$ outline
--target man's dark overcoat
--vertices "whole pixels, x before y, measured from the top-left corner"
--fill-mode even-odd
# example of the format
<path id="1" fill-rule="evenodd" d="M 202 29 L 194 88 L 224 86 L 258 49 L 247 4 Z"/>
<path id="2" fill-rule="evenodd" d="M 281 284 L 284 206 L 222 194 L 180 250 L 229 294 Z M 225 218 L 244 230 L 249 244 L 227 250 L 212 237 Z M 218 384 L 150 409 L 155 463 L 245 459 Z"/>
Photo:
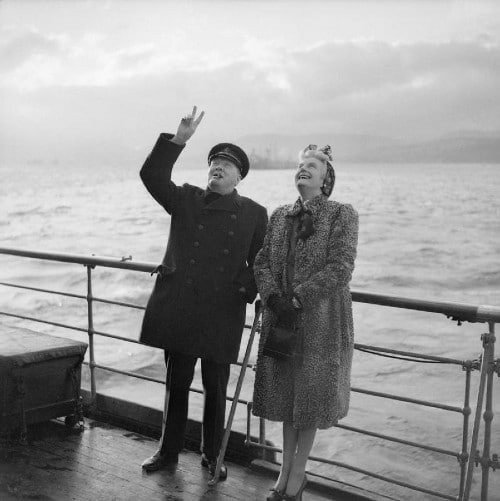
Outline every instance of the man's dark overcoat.
<path id="1" fill-rule="evenodd" d="M 236 190 L 209 203 L 205 201 L 207 190 L 187 184 L 178 187 L 171 179 L 172 168 L 184 147 L 171 142 L 172 135 L 162 133 L 141 170 L 141 178 L 150 193 L 171 215 L 170 233 L 166 253 L 160 266 L 153 291 L 147 305 L 143 321 L 140 339 L 145 344 L 222 363 L 236 362 L 245 320 L 246 302 L 253 303 L 257 293 L 253 272 L 254 258 L 262 245 L 267 225 L 267 214 L 266 209 L 247 197 L 240 196 Z M 243 285 L 246 295 L 238 291 Z"/>

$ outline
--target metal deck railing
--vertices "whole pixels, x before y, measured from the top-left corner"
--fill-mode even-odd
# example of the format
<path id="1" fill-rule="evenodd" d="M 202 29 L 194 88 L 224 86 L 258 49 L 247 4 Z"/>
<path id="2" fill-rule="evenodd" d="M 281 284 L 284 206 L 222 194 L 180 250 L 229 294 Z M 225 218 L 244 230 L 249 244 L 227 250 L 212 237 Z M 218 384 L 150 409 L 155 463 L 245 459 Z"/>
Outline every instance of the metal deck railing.
<path id="1" fill-rule="evenodd" d="M 491 445 L 493 380 L 495 372 L 500 377 L 500 359 L 495 359 L 495 324 L 500 322 L 500 307 L 432 301 L 362 292 L 352 291 L 352 301 L 382 306 L 442 314 L 459 323 L 466 322 L 486 323 L 490 329 L 481 336 L 483 353 L 479 360 L 461 360 L 355 343 L 355 349 L 367 353 L 423 363 L 442 363 L 459 366 L 465 373 L 463 406 L 459 407 L 397 395 L 353 387 L 350 391 L 385 399 L 390 399 L 433 408 L 462 415 L 462 442 L 458 452 L 338 423 L 338 428 L 456 458 L 461 469 L 457 495 L 444 493 L 382 475 L 348 464 L 311 455 L 310 460 L 344 468 L 419 492 L 432 495 L 444 499 L 465 501 L 469 499 L 475 465 L 482 468 L 481 485 L 481 501 L 488 500 L 489 471 L 500 468 L 498 454 L 491 454 Z M 85 300 L 87 304 L 87 328 L 75 326 L 0 310 L 0 315 L 22 319 L 87 333 L 89 342 L 89 359 L 91 403 L 95 404 L 97 392 L 95 369 L 101 369 L 123 375 L 164 384 L 163 380 L 132 372 L 101 365 L 96 362 L 93 337 L 97 335 L 137 344 L 141 342 L 132 339 L 94 329 L 93 303 L 102 303 L 143 310 L 143 306 L 130 303 L 110 300 L 94 296 L 92 289 L 93 280 L 92 271 L 95 267 L 113 268 L 151 273 L 158 265 L 151 263 L 133 261 L 131 257 L 115 258 L 46 252 L 0 247 L 0 254 L 85 265 L 87 277 L 87 295 L 82 295 L 8 282 L 0 282 L 1 286 L 53 294 Z M 237 397 L 237 402 L 247 406 L 247 445 L 265 450 L 281 452 L 279 448 L 267 445 L 266 441 L 264 420 L 259 419 L 259 441 L 253 441 L 250 434 L 252 402 Z M 480 369 L 479 387 L 471 437 L 469 420 L 470 414 L 471 373 Z M 483 406 L 484 429 L 482 454 L 477 450 Z M 193 392 L 202 393 L 202 389 L 190 388 Z M 229 402 L 234 399 L 228 396 Z"/>

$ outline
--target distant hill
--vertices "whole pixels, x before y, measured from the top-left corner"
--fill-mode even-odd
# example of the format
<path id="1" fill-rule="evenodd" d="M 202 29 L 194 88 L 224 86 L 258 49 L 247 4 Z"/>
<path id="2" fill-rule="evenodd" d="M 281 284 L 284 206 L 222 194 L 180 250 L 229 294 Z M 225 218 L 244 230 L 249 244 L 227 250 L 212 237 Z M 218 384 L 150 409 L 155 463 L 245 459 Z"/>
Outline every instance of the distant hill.
<path id="1" fill-rule="evenodd" d="M 287 135 L 271 134 L 258 134 L 241 137 L 238 142 L 257 161 L 256 168 L 292 166 L 296 164 L 298 150 L 311 142 L 320 145 L 331 144 L 334 160 L 349 162 L 424 163 L 500 163 L 500 134 L 485 134 L 466 131 L 431 140 L 411 143 L 380 136 L 348 134 Z"/>
<path id="2" fill-rule="evenodd" d="M 456 163 L 500 163 L 500 138 L 460 137 L 453 138 L 449 137 L 431 141 L 395 147 L 389 151 L 385 150 L 379 151 L 380 161 L 405 162 L 415 162 L 426 163 L 433 162 Z"/>
<path id="3" fill-rule="evenodd" d="M 252 162 L 252 168 L 296 168 L 298 150 L 313 142 L 320 146 L 331 144 L 334 161 L 372 163 L 489 163 L 500 164 L 500 132 L 458 131 L 442 137 L 419 142 L 404 141 L 382 136 L 355 134 L 313 134 L 301 135 L 255 134 L 238 137 L 214 137 L 207 135 L 193 139 L 183 152 L 178 168 L 189 169 L 206 167 L 207 153 L 215 143 L 228 140 L 241 146 L 248 154 Z M 145 141 L 137 145 L 120 145 L 116 148 L 110 146 L 101 148 L 85 143 L 76 143 L 67 150 L 43 152 L 27 149 L 22 154 L 12 149 L 10 157 L 2 151 L 0 158 L 0 169 L 4 165 L 26 165 L 35 168 L 54 168 L 58 165 L 75 166 L 86 169 L 95 166 L 99 168 L 108 165 L 116 165 L 128 170 L 138 170 L 152 147 L 152 141 Z"/>
<path id="4" fill-rule="evenodd" d="M 248 154 L 250 163 L 252 169 L 288 169 L 297 167 L 297 162 L 292 160 L 288 158 L 277 158 L 267 154 L 268 153 L 260 154 L 256 153 L 256 152 L 253 148 L 249 155 Z"/>

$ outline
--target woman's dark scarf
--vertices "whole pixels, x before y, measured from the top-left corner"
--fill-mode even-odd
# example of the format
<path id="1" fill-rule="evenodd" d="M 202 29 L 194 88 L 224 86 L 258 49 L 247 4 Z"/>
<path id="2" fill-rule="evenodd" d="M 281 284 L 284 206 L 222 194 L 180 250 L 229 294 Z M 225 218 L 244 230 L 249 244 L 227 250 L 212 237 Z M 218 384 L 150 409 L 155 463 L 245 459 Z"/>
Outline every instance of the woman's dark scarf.
<path id="1" fill-rule="evenodd" d="M 299 219 L 298 235 L 298 239 L 305 240 L 314 233 L 315 229 L 313 223 L 312 212 L 303 206 L 297 216 Z"/>

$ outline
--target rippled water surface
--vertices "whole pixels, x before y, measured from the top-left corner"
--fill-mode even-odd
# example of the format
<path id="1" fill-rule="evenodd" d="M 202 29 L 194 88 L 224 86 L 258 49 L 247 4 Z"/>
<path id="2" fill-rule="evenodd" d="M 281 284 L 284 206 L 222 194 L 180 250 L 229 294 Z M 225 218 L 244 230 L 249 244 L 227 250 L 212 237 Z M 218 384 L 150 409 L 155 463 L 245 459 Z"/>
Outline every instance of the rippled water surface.
<path id="1" fill-rule="evenodd" d="M 500 305 L 500 165 L 345 165 L 337 165 L 336 200 L 351 203 L 360 214 L 360 236 L 358 254 L 352 289 L 463 303 Z M 0 203 L 1 245 L 41 250 L 122 257 L 132 255 L 134 260 L 160 262 L 168 238 L 169 218 L 143 188 L 136 173 L 113 166 L 76 171 L 57 166 L 49 168 L 1 168 Z M 486 330 L 485 325 L 465 324 L 461 326 L 439 315 L 355 304 L 356 342 L 465 360 L 477 358 L 481 349 L 480 334 Z M 338 429 L 321 431 L 312 453 L 453 495 L 457 492 L 459 467 L 455 458 Z M 462 407 L 464 395 L 464 373 L 460 365 L 414 363 L 355 352 L 352 386 Z M 457 452 L 461 451 L 461 414 L 353 393 L 350 412 L 343 423 Z M 1 280 L 86 294 L 86 276 L 84 267 L 0 256 Z M 2 288 L 1 309 L 86 327 L 86 303 L 81 300 Z M 156 350 L 98 337 L 95 350 L 98 363 L 164 378 L 162 355 Z M 149 274 L 99 269 L 94 271 L 94 295 L 144 305 L 154 282 Z M 292 171 L 252 171 L 238 189 L 270 209 L 296 200 Z M 100 304 L 95 305 L 95 329 L 137 339 L 142 311 Z M 101 391 L 162 407 L 162 388 L 159 384 L 125 380 L 102 372 L 99 387 Z M 377 490 L 399 499 L 436 499 L 424 494 L 408 492 L 363 475 L 310 462 L 310 468 L 346 482 Z M 176 168 L 175 181 L 204 185 L 205 171 Z M 496 382 L 495 421 L 492 452 L 500 452 L 500 394 Z M 500 499 L 500 473 L 492 473 L 491 499 Z M 36 324 L 36 329 L 81 339 L 80 334 Z M 280 443 L 280 424 L 268 423 L 267 430 L 270 440 Z M 191 403 L 191 417 L 201 417 L 201 398 L 195 394 Z M 249 371 L 243 397 L 251 399 L 253 373 Z M 237 413 L 236 428 L 245 429 L 245 408 Z M 32 327 L 26 322 L 2 318 L 6 322 Z M 472 405 L 478 373 L 474 372 Z M 248 322 L 252 319 L 252 308 L 248 308 Z M 237 371 L 233 369 L 232 382 L 236 381 Z"/>

